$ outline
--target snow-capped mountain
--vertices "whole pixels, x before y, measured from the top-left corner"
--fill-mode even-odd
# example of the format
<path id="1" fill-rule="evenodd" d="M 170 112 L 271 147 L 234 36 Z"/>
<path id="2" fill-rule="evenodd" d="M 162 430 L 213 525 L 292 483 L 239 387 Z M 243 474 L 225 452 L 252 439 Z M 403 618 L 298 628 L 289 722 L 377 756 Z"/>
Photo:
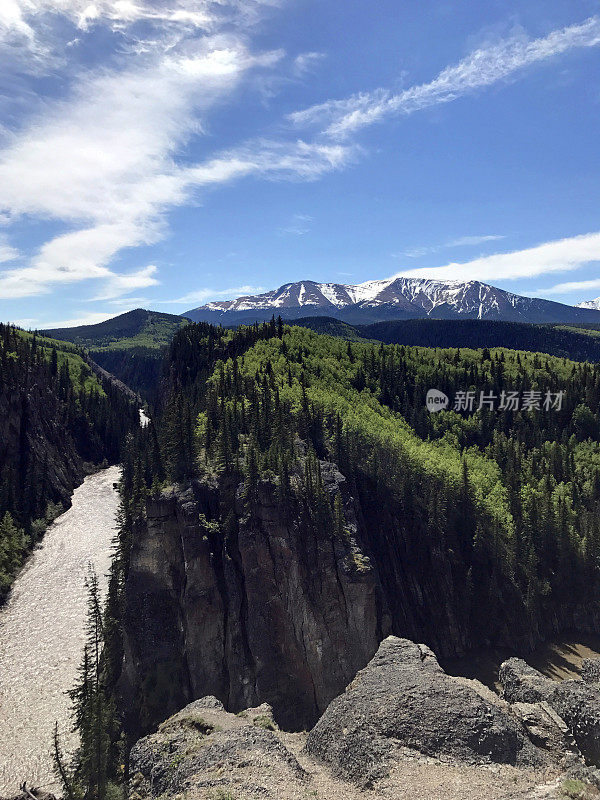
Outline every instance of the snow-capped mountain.
<path id="1" fill-rule="evenodd" d="M 578 303 L 575 307 L 580 308 L 587 309 L 600 310 L 600 296 L 598 298 L 591 300 Z"/>
<path id="2" fill-rule="evenodd" d="M 259 295 L 239 297 L 235 300 L 212 302 L 183 314 L 188 318 L 231 325 L 268 319 L 274 314 L 287 319 L 318 315 L 335 317 L 348 322 L 366 323 L 384 320 L 429 317 L 445 319 L 458 318 L 490 319 L 525 322 L 600 322 L 600 311 L 598 306 L 578 308 L 550 301 L 522 296 L 476 281 L 461 282 L 399 277 L 382 280 L 375 280 L 356 285 L 302 281 L 285 284 L 277 289 Z"/>

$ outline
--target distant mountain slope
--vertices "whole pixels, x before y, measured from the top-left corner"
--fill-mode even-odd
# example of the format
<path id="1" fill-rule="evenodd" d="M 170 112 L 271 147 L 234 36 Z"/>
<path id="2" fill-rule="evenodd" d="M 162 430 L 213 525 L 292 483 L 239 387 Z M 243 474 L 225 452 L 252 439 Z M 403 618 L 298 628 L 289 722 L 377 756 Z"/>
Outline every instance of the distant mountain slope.
<path id="1" fill-rule="evenodd" d="M 88 349 L 91 358 L 102 367 L 140 395 L 147 402 L 152 404 L 159 381 L 164 349 L 169 345 L 175 333 L 190 321 L 180 316 L 142 309 L 135 309 L 98 324 L 51 330 L 45 333 Z"/>
<path id="2" fill-rule="evenodd" d="M 232 325 L 266 320 L 274 314 L 287 319 L 299 318 L 307 315 L 333 317 L 352 324 L 365 324 L 393 319 L 413 319 L 429 317 L 439 319 L 493 319 L 506 321 L 540 323 L 562 322 L 567 323 L 600 322 L 600 311 L 592 308 L 577 308 L 546 300 L 521 296 L 477 281 L 440 281 L 399 277 L 392 279 L 372 281 L 357 285 L 352 285 L 306 281 L 285 284 L 277 289 L 256 296 L 244 296 L 231 301 L 213 302 L 189 311 L 184 315 L 193 320 Z"/>
<path id="3" fill-rule="evenodd" d="M 293 324 L 309 328 L 314 331 L 352 340 L 359 338 L 381 341 L 388 344 L 401 344 L 409 346 L 469 348 L 473 349 L 503 347 L 534 352 L 540 352 L 577 361 L 600 362 L 600 336 L 597 331 L 545 324 L 541 325 L 483 320 L 437 320 L 429 319 L 388 321 L 367 325 L 348 325 L 334 318 L 322 317 L 308 317 L 296 320 Z"/>
<path id="4" fill-rule="evenodd" d="M 135 309 L 100 323 L 69 328 L 61 328 L 42 331 L 45 335 L 65 341 L 70 341 L 80 346 L 95 350 L 102 349 L 129 349 L 133 347 L 161 348 L 169 344 L 175 332 L 188 322 L 182 316 L 141 309 Z"/>

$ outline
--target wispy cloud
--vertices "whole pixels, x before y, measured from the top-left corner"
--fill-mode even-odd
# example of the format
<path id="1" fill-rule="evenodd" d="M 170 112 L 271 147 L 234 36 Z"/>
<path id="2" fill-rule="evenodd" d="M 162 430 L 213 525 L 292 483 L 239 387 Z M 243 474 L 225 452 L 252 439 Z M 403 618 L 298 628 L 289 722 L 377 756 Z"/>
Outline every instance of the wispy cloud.
<path id="1" fill-rule="evenodd" d="M 506 238 L 504 235 L 494 234 L 489 234 L 487 235 L 469 235 L 456 238 L 446 243 L 445 247 L 475 246 L 487 242 L 500 240 Z"/>
<path id="2" fill-rule="evenodd" d="M 592 291 L 600 289 L 600 279 L 593 279 L 589 280 L 575 281 L 561 283 L 554 285 L 554 286 L 537 290 L 536 294 L 542 295 L 565 294 Z"/>
<path id="3" fill-rule="evenodd" d="M 0 297 L 24 297 L 46 292 L 52 285 L 91 279 L 106 279 L 106 285 L 99 295 L 102 299 L 132 286 L 131 276 L 119 276 L 109 266 L 121 249 L 156 243 L 166 233 L 165 216 L 170 208 L 193 201 L 193 191 L 254 174 L 271 179 L 311 180 L 348 162 L 352 149 L 338 144 L 255 140 L 196 164 L 177 165 L 176 156 L 192 137 L 201 134 L 207 112 L 234 89 L 248 71 L 272 66 L 280 60 L 281 52 L 251 54 L 240 36 L 220 35 L 203 37 L 177 54 L 169 53 L 129 69 L 83 76 L 68 99 L 51 103 L 0 152 L 0 209 L 11 221 L 21 216 L 56 219 L 75 228 L 46 242 L 26 265 L 0 273 Z M 133 281 L 133 288 L 151 285 L 146 272 Z"/>
<path id="4" fill-rule="evenodd" d="M 448 103 L 475 90 L 489 86 L 512 77 L 525 68 L 576 48 L 591 47 L 600 44 L 600 17 L 594 16 L 583 22 L 555 31 L 544 37 L 532 40 L 520 33 L 495 45 L 476 50 L 460 62 L 441 71 L 432 81 L 411 87 L 399 93 L 394 93 L 386 89 L 360 93 L 341 100 L 331 100 L 291 114 L 289 118 L 298 126 L 319 126 L 327 136 L 342 139 L 363 128 L 390 116 L 410 114 L 436 105 Z"/>
<path id="5" fill-rule="evenodd" d="M 159 284 L 159 280 L 155 276 L 158 271 L 156 265 L 149 265 L 132 273 L 115 275 L 108 280 L 105 285 L 102 293 L 93 298 L 94 301 L 99 301 L 112 300 L 130 292 Z"/>
<path id="6" fill-rule="evenodd" d="M 315 70 L 318 66 L 326 57 L 324 53 L 311 51 L 299 54 L 294 60 L 293 70 L 294 69 L 295 76 L 302 77 Z"/>
<path id="7" fill-rule="evenodd" d="M 288 235 L 301 236 L 307 234 L 311 229 L 311 223 L 315 220 L 312 216 L 305 214 L 294 214 L 287 225 L 279 229 L 279 233 L 282 235 Z"/>
<path id="8" fill-rule="evenodd" d="M 183 304 L 188 305 L 196 303 L 203 304 L 209 301 L 221 299 L 234 299 L 244 296 L 257 294 L 265 291 L 264 287 L 258 286 L 243 285 L 238 287 L 229 288 L 224 290 L 218 290 L 207 288 L 203 288 L 191 292 L 179 298 L 169 300 L 159 301 L 162 304 Z"/>
<path id="9" fill-rule="evenodd" d="M 471 235 L 459 237 L 437 245 L 423 246 L 412 247 L 400 252 L 391 254 L 395 258 L 401 258 L 405 257 L 412 258 L 418 258 L 438 252 L 448 248 L 474 246 L 492 241 L 495 241 L 507 238 L 502 235 L 491 234 L 487 235 Z"/>
<path id="10" fill-rule="evenodd" d="M 278 0 L 92 0 L 3 0 L 0 4 L 0 40 L 19 39 L 33 50 L 47 54 L 52 44 L 58 44 L 52 22 L 58 19 L 68 22 L 75 30 L 84 33 L 95 27 L 105 26 L 121 35 L 130 35 L 139 45 L 138 52 L 156 45 L 161 46 L 161 39 L 167 37 L 170 44 L 198 31 L 214 32 L 215 28 L 228 23 L 253 22 L 264 7 L 278 5 Z M 147 35 L 143 41 L 137 39 L 140 23 L 147 25 Z M 67 44 L 72 44 L 75 40 L 71 39 Z"/>
<path id="11" fill-rule="evenodd" d="M 4 235 L 0 235 L 0 263 L 10 262 L 15 260 L 18 258 L 19 254 L 18 250 L 10 245 L 6 236 Z"/>
<path id="12" fill-rule="evenodd" d="M 40 329 L 50 329 L 66 327 L 74 327 L 82 325 L 88 325 L 100 323 L 114 316 L 114 311 L 106 312 L 82 312 L 80 316 L 48 322 L 44 322 L 37 325 Z M 35 320 L 36 324 L 39 321 Z"/>
<path id="13" fill-rule="evenodd" d="M 555 272 L 571 271 L 592 262 L 600 261 L 600 232 L 595 232 L 545 243 L 531 248 L 481 257 L 468 262 L 447 264 L 442 266 L 403 270 L 393 277 L 401 276 L 445 280 L 468 280 L 495 281 L 527 278 Z"/>

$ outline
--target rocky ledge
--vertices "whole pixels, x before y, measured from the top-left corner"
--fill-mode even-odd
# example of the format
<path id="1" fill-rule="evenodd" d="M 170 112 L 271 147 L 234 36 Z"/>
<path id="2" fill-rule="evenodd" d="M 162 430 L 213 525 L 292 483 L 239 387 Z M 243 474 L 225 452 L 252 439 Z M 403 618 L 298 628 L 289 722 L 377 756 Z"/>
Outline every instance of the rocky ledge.
<path id="1" fill-rule="evenodd" d="M 596 734 L 600 729 L 600 693 L 595 682 L 596 665 L 588 665 L 585 672 L 595 680 L 555 683 L 516 658 L 502 665 L 503 698 L 476 681 L 446 675 L 430 648 L 396 637 L 386 638 L 369 664 L 359 672 L 343 694 L 333 700 L 310 733 L 289 733 L 279 730 L 267 704 L 232 715 L 213 696 L 194 701 L 161 725 L 156 733 L 140 739 L 131 752 L 130 800 L 152 800 L 173 797 L 183 800 L 295 800 L 310 798 L 357 800 L 416 798 L 424 800 L 494 800 L 570 798 L 585 800 L 600 798 Z"/>

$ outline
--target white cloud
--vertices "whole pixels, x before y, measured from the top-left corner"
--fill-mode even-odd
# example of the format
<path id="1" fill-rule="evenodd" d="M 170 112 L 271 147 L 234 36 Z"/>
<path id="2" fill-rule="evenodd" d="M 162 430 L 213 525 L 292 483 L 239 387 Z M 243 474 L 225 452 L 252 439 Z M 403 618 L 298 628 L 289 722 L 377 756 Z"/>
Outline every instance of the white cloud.
<path id="1" fill-rule="evenodd" d="M 99 294 L 103 298 L 128 290 L 130 279 L 115 273 L 108 267 L 115 256 L 125 248 L 155 243 L 167 233 L 165 216 L 172 207 L 193 201 L 193 191 L 254 174 L 277 180 L 314 180 L 325 172 L 346 165 L 354 149 L 340 144 L 256 140 L 198 163 L 178 163 L 177 158 L 192 138 L 203 132 L 209 111 L 237 88 L 247 72 L 276 65 L 284 57 L 281 51 L 250 54 L 243 35 L 217 33 L 203 36 L 160 55 L 133 60 L 134 66 L 119 70 L 107 70 L 81 76 L 67 99 L 50 102 L 0 150 L 0 215 L 11 222 L 23 215 L 68 223 L 70 230 L 45 243 L 27 265 L 0 273 L 0 297 L 21 297 L 45 293 L 52 284 L 106 278 L 107 288 Z M 108 3 L 115 13 L 135 14 L 128 5 Z"/>
<path id="2" fill-rule="evenodd" d="M 52 17 L 61 18 L 84 33 L 94 26 L 105 26 L 124 34 L 141 22 L 159 29 L 170 29 L 178 39 L 188 32 L 213 31 L 215 27 L 226 22 L 255 19 L 261 8 L 277 4 L 277 0 L 3 0 L 0 4 L 0 42 L 3 38 L 18 37 L 27 40 L 32 47 L 45 48 L 51 26 L 47 24 Z"/>
<path id="3" fill-rule="evenodd" d="M 112 299 L 138 289 L 147 288 L 151 286 L 158 285 L 160 282 L 155 276 L 158 270 L 156 266 L 149 265 L 132 273 L 115 275 L 108 280 L 100 294 L 92 299 L 96 301 L 114 300 Z"/>
<path id="4" fill-rule="evenodd" d="M 158 301 L 162 304 L 181 304 L 190 305 L 196 303 L 203 304 L 211 300 L 222 299 L 235 299 L 242 296 L 253 295 L 265 291 L 264 287 L 246 285 L 222 290 L 216 290 L 208 288 L 203 288 L 189 293 L 179 298 L 162 301 Z"/>
<path id="5" fill-rule="evenodd" d="M 476 245 L 492 241 L 500 240 L 506 238 L 505 235 L 489 234 L 487 235 L 469 235 L 456 238 L 446 243 L 445 247 L 477 246 Z"/>
<path id="6" fill-rule="evenodd" d="M 311 230 L 311 223 L 315 220 L 312 216 L 305 214 L 294 214 L 287 225 L 279 229 L 279 233 L 283 235 L 292 235 L 299 236 L 304 235 Z"/>
<path id="7" fill-rule="evenodd" d="M 419 258 L 448 248 L 472 246 L 492 241 L 500 240 L 506 238 L 504 235 L 472 235 L 462 236 L 438 245 L 412 247 L 398 253 L 393 253 L 391 257 L 398 258 L 406 257 L 411 258 Z"/>
<path id="8" fill-rule="evenodd" d="M 294 72 L 298 77 L 302 77 L 308 73 L 312 72 L 323 60 L 326 57 L 324 53 L 311 51 L 310 52 L 300 53 L 294 60 Z"/>
<path id="9" fill-rule="evenodd" d="M 326 135 L 336 138 L 345 138 L 360 129 L 393 115 L 408 114 L 436 105 L 450 102 L 476 89 L 488 86 L 510 77 L 527 66 L 541 62 L 575 48 L 597 46 L 600 42 L 600 18 L 595 16 L 583 22 L 551 33 L 545 37 L 531 40 L 522 34 L 516 35 L 495 45 L 476 50 L 457 64 L 443 69 L 432 82 L 413 86 L 397 94 L 384 89 L 356 94 L 346 99 L 328 101 L 291 114 L 289 118 L 298 126 L 313 125 L 324 127 Z"/>
<path id="10" fill-rule="evenodd" d="M 450 263 L 442 266 L 403 270 L 394 276 L 465 281 L 471 280 L 494 281 L 527 278 L 549 273 L 573 270 L 591 262 L 600 261 L 600 232 L 595 232 L 545 243 L 537 246 L 517 251 L 486 256 L 462 263 Z"/>
<path id="11" fill-rule="evenodd" d="M 592 291 L 600 288 L 600 279 L 590 279 L 592 280 L 574 281 L 561 283 L 547 288 L 537 290 L 536 294 L 544 295 L 565 294 L 576 292 Z"/>
<path id="12" fill-rule="evenodd" d="M 0 234 L 0 263 L 10 262 L 16 260 L 19 256 L 19 252 L 13 247 L 9 244 L 6 236 Z"/>
<path id="13" fill-rule="evenodd" d="M 51 329 L 67 327 L 72 327 L 95 324 L 105 321 L 115 316 L 114 312 L 82 312 L 81 315 L 73 318 L 63 319 L 58 321 L 46 322 L 38 324 L 39 329 Z"/>

